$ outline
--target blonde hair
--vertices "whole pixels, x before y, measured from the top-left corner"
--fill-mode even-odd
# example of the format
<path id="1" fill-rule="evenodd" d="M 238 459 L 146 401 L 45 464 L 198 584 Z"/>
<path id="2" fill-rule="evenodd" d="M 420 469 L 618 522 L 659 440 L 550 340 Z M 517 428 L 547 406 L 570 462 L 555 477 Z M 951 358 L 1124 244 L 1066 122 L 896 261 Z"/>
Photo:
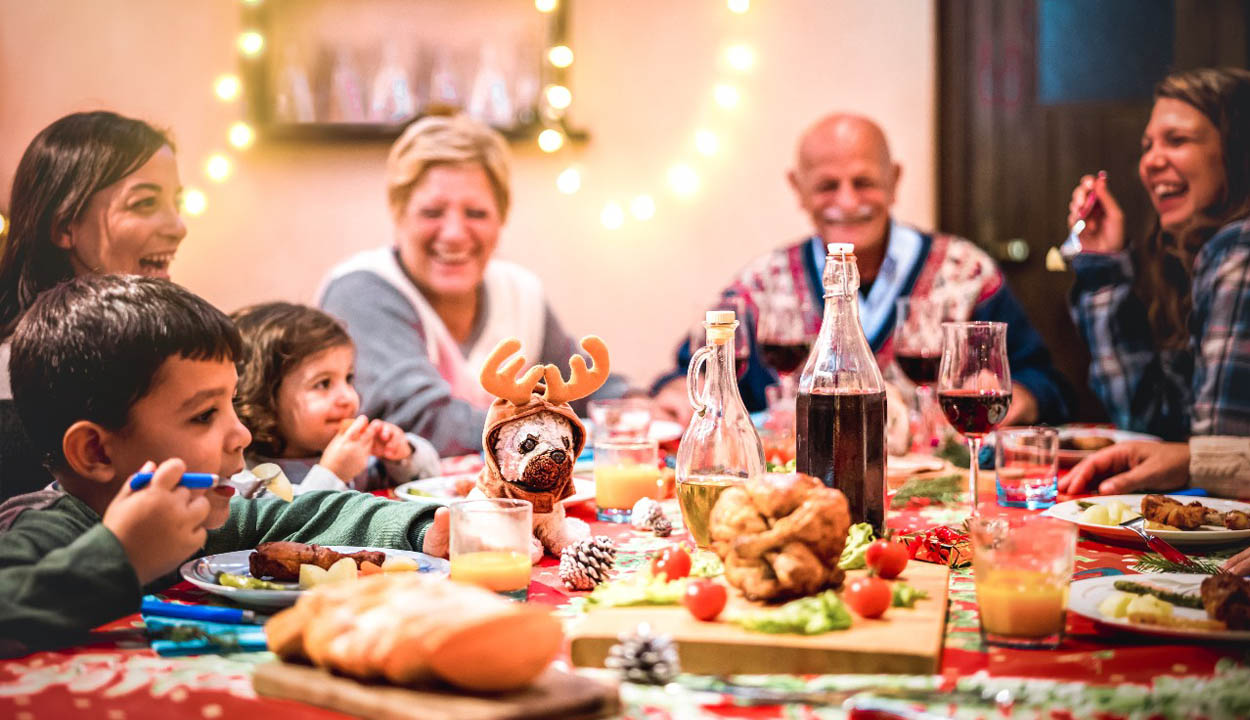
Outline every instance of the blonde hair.
<path id="1" fill-rule="evenodd" d="M 424 117 L 410 125 L 392 147 L 388 156 L 386 179 L 389 204 L 394 217 L 398 217 L 404 210 L 412 192 L 431 168 L 441 165 L 478 164 L 485 171 L 492 188 L 500 218 L 506 219 L 510 199 L 509 176 L 509 155 L 506 142 L 498 132 L 464 115 Z"/>

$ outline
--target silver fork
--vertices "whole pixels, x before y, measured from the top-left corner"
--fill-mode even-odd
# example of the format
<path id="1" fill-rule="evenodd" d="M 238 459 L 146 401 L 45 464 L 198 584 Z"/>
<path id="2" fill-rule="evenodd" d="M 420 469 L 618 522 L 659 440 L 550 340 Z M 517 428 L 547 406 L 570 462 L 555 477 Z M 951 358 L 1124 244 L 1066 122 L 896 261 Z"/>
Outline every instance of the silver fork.
<path id="1" fill-rule="evenodd" d="M 1086 227 L 1086 219 L 1092 211 L 1097 201 L 1096 193 L 1091 192 L 1087 197 L 1085 203 L 1079 212 L 1077 221 L 1073 224 L 1067 237 L 1059 247 L 1059 251 L 1062 258 L 1069 262 L 1083 250 L 1079 235 Z M 1098 174 L 1099 178 L 1105 177 L 1105 172 L 1101 170 Z"/>
<path id="2" fill-rule="evenodd" d="M 1148 548 L 1155 551 L 1168 560 L 1192 567 L 1198 567 L 1197 563 L 1165 540 L 1149 533 L 1144 528 L 1145 519 L 1142 515 L 1133 519 L 1120 523 L 1120 526 L 1134 531 L 1144 540 Z"/>

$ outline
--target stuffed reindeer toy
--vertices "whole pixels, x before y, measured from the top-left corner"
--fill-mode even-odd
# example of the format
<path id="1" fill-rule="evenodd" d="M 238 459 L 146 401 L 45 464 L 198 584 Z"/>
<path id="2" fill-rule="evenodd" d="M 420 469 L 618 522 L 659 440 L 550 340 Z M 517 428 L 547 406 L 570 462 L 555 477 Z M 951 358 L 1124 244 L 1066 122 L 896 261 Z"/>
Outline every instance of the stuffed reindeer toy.
<path id="1" fill-rule="evenodd" d="M 610 371 L 607 346 L 595 335 L 581 339 L 581 346 L 594 361 L 590 369 L 580 354 L 570 359 L 570 379 L 566 383 L 557 365 L 534 366 L 517 379 L 526 359 L 519 355 L 503 363 L 521 349 L 520 341 L 512 338 L 502 341 L 490 354 L 480 375 L 483 388 L 497 397 L 488 410 L 483 437 L 485 461 L 473 495 L 528 500 L 533 506 L 533 534 L 530 559 L 536 563 L 546 551 L 558 557 L 565 547 L 590 534 L 586 522 L 566 516 L 561 500 L 573 494 L 573 464 L 585 446 L 586 430 L 568 402 L 590 395 L 604 384 Z"/>

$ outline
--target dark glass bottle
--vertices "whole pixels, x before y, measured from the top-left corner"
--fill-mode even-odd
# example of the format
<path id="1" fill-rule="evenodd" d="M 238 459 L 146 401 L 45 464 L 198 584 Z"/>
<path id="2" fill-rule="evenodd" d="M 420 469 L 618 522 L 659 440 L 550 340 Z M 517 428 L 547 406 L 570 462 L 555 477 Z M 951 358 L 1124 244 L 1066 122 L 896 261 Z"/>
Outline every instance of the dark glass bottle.
<path id="1" fill-rule="evenodd" d="M 847 498 L 853 522 L 869 522 L 879 534 L 884 528 L 885 468 L 885 388 L 881 373 L 861 326 L 858 308 L 859 275 L 851 244 L 830 244 L 823 277 L 825 306 L 821 329 L 801 375 L 796 410 L 797 470 L 822 480 L 826 485 L 841 491 Z"/>

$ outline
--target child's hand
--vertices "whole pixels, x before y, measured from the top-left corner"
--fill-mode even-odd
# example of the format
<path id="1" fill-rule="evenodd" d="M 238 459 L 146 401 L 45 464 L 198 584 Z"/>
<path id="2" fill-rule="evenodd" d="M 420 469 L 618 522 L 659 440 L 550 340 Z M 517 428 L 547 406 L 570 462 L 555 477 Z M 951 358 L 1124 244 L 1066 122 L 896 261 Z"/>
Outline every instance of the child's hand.
<path id="1" fill-rule="evenodd" d="M 394 461 L 404 460 L 412 454 L 413 450 L 405 433 L 397 425 L 381 420 L 374 420 L 370 423 L 370 427 L 375 429 L 373 445 L 371 454 L 385 460 Z"/>
<path id="2" fill-rule="evenodd" d="M 157 467 L 151 461 L 145 464 L 140 472 L 156 471 L 150 483 L 139 490 L 132 490 L 128 479 L 106 509 L 102 522 L 119 540 L 141 583 L 145 585 L 171 572 L 203 546 L 206 538 L 205 522 L 210 514 L 210 504 L 203 489 L 194 490 L 178 485 L 186 465 L 180 459 L 169 459 Z"/>
<path id="3" fill-rule="evenodd" d="M 436 511 L 431 525 L 424 536 L 423 546 L 420 551 L 436 557 L 448 557 L 449 551 L 449 510 L 445 507 L 439 507 Z"/>
<path id="4" fill-rule="evenodd" d="M 365 416 L 360 415 L 331 439 L 320 458 L 320 464 L 329 470 L 344 482 L 350 485 L 353 479 L 366 469 L 371 454 L 375 431 Z"/>

